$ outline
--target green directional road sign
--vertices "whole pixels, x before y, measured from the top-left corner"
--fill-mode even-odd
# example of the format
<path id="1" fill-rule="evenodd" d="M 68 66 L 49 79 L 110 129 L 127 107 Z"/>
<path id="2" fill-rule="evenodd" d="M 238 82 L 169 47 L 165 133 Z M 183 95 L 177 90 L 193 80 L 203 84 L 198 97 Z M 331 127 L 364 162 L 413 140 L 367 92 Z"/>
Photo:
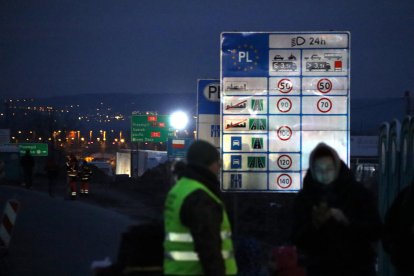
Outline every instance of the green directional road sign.
<path id="1" fill-rule="evenodd" d="M 48 156 L 48 144 L 44 143 L 19 143 L 18 146 L 19 146 L 20 154 L 21 156 L 25 155 L 26 151 L 26 150 L 30 150 L 30 154 L 33 156 Z"/>
<path id="2" fill-rule="evenodd" d="M 170 116 L 168 115 L 133 115 L 131 119 L 131 142 L 167 142 L 169 137 L 174 137 L 174 129 L 171 128 L 169 120 Z"/>

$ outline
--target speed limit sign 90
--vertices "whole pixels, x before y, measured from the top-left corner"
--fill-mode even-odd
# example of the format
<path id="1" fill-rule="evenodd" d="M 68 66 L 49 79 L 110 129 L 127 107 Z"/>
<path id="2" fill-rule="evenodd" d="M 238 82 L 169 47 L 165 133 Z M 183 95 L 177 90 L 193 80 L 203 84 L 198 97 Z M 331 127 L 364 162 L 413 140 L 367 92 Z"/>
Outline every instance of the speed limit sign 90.
<path id="1" fill-rule="evenodd" d="M 277 108 L 280 112 L 285 113 L 289 112 L 290 111 L 292 107 L 292 103 L 290 99 L 286 98 L 280 98 L 277 103 Z"/>
<path id="2" fill-rule="evenodd" d="M 292 91 L 293 87 L 293 82 L 289 79 L 285 79 L 287 78 L 280 80 L 277 85 L 277 89 L 282 93 L 288 93 Z"/>

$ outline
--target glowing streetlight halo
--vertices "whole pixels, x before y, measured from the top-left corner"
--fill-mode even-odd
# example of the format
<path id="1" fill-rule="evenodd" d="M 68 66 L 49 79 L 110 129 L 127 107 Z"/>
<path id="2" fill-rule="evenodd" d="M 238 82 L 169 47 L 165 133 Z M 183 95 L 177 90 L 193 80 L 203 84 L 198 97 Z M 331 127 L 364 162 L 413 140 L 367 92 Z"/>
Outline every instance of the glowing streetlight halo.
<path id="1" fill-rule="evenodd" d="M 181 111 L 175 111 L 177 112 L 173 112 L 170 117 L 170 126 L 176 130 L 182 130 L 186 128 L 188 124 L 189 120 L 188 116 L 185 112 Z"/>

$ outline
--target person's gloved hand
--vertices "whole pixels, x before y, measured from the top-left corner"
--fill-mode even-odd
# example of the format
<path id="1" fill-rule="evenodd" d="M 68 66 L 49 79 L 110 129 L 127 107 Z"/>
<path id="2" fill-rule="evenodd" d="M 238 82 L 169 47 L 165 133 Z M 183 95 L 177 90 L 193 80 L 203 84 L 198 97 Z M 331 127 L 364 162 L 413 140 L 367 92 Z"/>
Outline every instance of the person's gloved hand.
<path id="1" fill-rule="evenodd" d="M 312 220 L 313 224 L 317 229 L 321 227 L 326 221 L 330 219 L 331 215 L 330 209 L 327 204 L 326 202 L 321 202 L 317 205 L 313 206 L 312 215 Z"/>
<path id="2" fill-rule="evenodd" d="M 342 210 L 334 208 L 331 208 L 330 211 L 332 218 L 334 218 L 336 221 L 341 223 L 345 225 L 349 225 L 350 223 L 348 219 L 345 214 L 344 214 Z"/>

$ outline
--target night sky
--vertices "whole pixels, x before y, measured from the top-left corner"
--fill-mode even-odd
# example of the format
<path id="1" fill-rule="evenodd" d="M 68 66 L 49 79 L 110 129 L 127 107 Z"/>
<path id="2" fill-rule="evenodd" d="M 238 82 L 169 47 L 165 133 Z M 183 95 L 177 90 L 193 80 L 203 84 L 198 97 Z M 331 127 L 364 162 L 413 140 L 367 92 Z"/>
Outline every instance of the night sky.
<path id="1" fill-rule="evenodd" d="M 218 78 L 220 37 L 221 31 L 311 31 L 342 30 L 351 32 L 352 64 L 351 97 L 400 97 L 406 89 L 414 92 L 414 0 L 379 1 L 375 0 L 334 0 L 258 1 L 247 0 L 239 1 L 210 0 L 206 1 L 191 0 L 185 1 L 108 1 L 104 0 L 86 1 L 18 1 L 0 0 L 0 97 L 41 97 L 90 93 L 195 93 L 197 78 Z"/>

